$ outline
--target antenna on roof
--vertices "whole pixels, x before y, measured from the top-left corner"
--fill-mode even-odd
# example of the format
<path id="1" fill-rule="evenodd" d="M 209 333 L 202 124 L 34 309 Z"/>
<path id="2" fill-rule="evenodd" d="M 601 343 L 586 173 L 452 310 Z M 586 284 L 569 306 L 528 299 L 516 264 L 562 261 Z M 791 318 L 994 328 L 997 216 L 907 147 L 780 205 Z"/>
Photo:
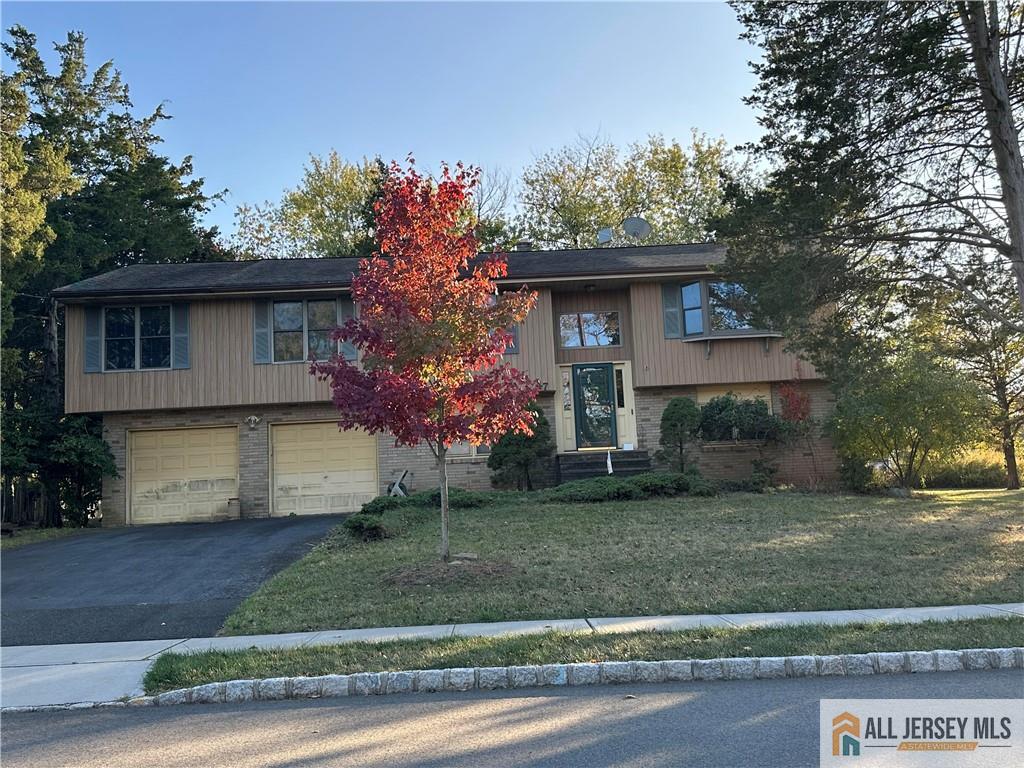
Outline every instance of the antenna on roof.
<path id="1" fill-rule="evenodd" d="M 612 227 L 606 227 L 599 230 L 597 234 L 597 239 L 598 245 L 604 245 L 612 241 L 614 233 Z"/>
<path id="2" fill-rule="evenodd" d="M 652 228 L 650 224 L 644 218 L 637 216 L 629 216 L 623 222 L 623 228 L 627 236 L 635 240 L 643 240 L 651 234 Z"/>

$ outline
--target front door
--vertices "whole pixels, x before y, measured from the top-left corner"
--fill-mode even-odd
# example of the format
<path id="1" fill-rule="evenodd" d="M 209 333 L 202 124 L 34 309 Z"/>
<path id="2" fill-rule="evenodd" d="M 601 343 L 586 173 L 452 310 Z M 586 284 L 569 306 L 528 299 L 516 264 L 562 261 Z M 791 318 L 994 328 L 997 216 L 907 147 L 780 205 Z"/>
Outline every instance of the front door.
<path id="1" fill-rule="evenodd" d="M 578 449 L 597 448 L 616 448 L 617 442 L 615 408 L 616 404 L 615 392 L 614 367 L 612 363 L 590 363 L 573 365 L 573 377 L 575 408 L 576 444 Z"/>

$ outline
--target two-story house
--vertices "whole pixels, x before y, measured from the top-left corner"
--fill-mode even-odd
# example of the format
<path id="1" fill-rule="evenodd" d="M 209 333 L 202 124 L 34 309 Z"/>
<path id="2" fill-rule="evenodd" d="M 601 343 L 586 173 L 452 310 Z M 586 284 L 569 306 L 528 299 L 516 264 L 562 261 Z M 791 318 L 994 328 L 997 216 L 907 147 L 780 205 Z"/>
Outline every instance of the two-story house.
<path id="1" fill-rule="evenodd" d="M 436 466 L 428 448 L 396 447 L 389 436 L 337 430 L 327 385 L 308 374 L 308 359 L 333 353 L 330 330 L 354 310 L 347 291 L 359 260 L 342 258 L 129 266 L 61 288 L 55 293 L 66 309 L 66 412 L 103 414 L 104 435 L 116 458 L 119 476 L 103 482 L 103 524 L 132 524 L 353 511 L 402 475 L 411 491 L 436 483 Z M 536 307 L 519 327 L 508 360 L 543 383 L 539 401 L 552 424 L 560 459 L 613 450 L 614 461 L 652 454 L 658 448 L 660 416 L 670 397 L 690 396 L 701 402 L 730 391 L 742 397 L 762 397 L 777 410 L 779 384 L 796 380 L 808 393 L 819 418 L 830 409 L 827 387 L 811 366 L 786 350 L 777 333 L 753 327 L 741 308 L 742 288 L 717 279 L 711 269 L 725 257 L 719 246 L 699 244 L 550 251 L 517 250 L 509 255 L 508 287 L 528 285 L 539 293 Z M 826 441 L 816 440 L 779 453 L 780 478 L 798 483 L 827 481 L 835 476 L 835 455 Z M 713 476 L 746 476 L 756 452 L 748 445 L 717 445 L 700 450 L 700 469 Z M 451 452 L 450 483 L 467 488 L 489 488 L 486 448 L 455 446 Z"/>

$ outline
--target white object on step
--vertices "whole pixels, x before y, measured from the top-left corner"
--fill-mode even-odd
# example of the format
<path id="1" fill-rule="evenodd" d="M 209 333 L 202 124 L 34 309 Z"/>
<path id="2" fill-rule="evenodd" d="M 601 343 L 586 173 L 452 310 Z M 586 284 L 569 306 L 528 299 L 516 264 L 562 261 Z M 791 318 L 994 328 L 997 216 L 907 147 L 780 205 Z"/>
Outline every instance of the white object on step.
<path id="1" fill-rule="evenodd" d="M 613 474 L 613 468 L 611 454 L 610 450 L 608 450 L 607 455 L 607 474 Z"/>

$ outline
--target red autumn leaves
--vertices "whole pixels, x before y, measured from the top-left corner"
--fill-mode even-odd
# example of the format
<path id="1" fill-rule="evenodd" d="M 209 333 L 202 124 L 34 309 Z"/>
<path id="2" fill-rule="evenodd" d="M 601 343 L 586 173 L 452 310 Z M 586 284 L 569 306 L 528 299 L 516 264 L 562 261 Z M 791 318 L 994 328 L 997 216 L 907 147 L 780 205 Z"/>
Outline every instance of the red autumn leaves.
<path id="1" fill-rule="evenodd" d="M 341 327 L 336 337 L 353 343 L 361 352 L 359 365 L 337 357 L 311 365 L 311 373 L 330 382 L 341 427 L 391 432 L 399 444 L 414 445 L 427 441 L 435 451 L 464 440 L 476 444 L 492 442 L 510 430 L 530 433 L 533 420 L 527 407 L 541 389 L 539 383 L 501 360 L 510 336 L 505 330 L 522 321 L 536 302 L 536 294 L 524 288 L 498 293 L 496 281 L 508 274 L 505 259 L 500 256 L 478 257 L 478 241 L 473 235 L 468 203 L 479 173 L 458 163 L 453 171 L 444 165 L 438 181 L 419 175 L 411 160 L 407 169 L 392 163 L 375 207 L 378 254 L 362 261 L 351 287 L 357 315 Z"/>

